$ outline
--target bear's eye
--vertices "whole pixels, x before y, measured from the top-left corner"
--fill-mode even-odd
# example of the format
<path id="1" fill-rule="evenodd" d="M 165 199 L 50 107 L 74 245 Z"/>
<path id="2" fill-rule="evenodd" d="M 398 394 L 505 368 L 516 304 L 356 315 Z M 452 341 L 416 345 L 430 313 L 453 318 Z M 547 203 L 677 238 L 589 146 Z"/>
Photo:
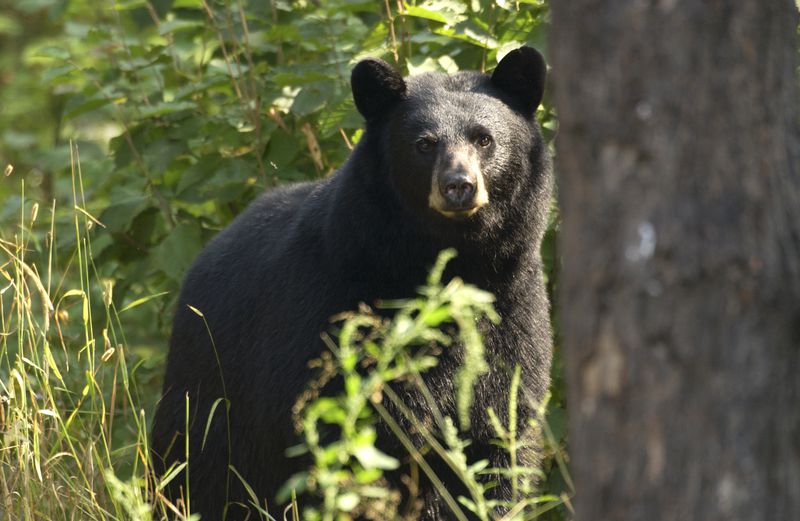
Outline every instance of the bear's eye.
<path id="1" fill-rule="evenodd" d="M 436 141 L 429 138 L 421 138 L 416 142 L 416 146 L 419 151 L 425 153 L 423 152 L 428 152 L 434 148 Z"/>
<path id="2" fill-rule="evenodd" d="M 488 147 L 492 142 L 492 137 L 487 134 L 483 134 L 478 138 L 477 142 L 479 146 L 484 147 Z"/>

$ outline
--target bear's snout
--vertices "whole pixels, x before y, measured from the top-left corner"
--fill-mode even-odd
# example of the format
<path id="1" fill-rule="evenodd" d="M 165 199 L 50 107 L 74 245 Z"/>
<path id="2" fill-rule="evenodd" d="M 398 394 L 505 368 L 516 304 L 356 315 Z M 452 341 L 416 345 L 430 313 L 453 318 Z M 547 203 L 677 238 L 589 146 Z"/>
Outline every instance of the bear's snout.
<path id="1" fill-rule="evenodd" d="M 449 154 L 434 171 L 428 203 L 430 208 L 442 215 L 449 218 L 462 218 L 471 216 L 489 201 L 488 194 L 477 157 L 473 154 Z"/>
<path id="2" fill-rule="evenodd" d="M 452 174 L 442 176 L 439 183 L 439 189 L 447 204 L 455 210 L 460 209 L 469 209 L 473 206 L 476 190 L 475 191 L 476 181 L 475 177 L 463 172 L 457 172 Z"/>

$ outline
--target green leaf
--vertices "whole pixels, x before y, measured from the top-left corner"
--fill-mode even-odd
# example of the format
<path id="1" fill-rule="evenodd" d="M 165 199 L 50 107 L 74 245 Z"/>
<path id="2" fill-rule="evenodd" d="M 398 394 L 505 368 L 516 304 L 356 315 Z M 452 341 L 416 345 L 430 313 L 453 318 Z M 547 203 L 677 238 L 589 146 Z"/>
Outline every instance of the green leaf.
<path id="1" fill-rule="evenodd" d="M 197 108 L 196 103 L 187 101 L 174 101 L 172 102 L 162 102 L 152 106 L 142 107 L 138 110 L 142 117 L 156 117 Z"/>
<path id="2" fill-rule="evenodd" d="M 438 12 L 432 10 L 417 6 L 411 5 L 407 5 L 405 9 L 405 14 L 408 16 L 426 19 L 431 20 L 442 23 L 447 23 L 447 18 L 442 14 Z"/>
<path id="3" fill-rule="evenodd" d="M 444 322 L 450 320 L 452 313 L 451 306 L 445 305 L 437 308 L 424 315 L 425 324 L 430 327 L 437 327 Z"/>
<path id="4" fill-rule="evenodd" d="M 182 174 L 175 191 L 179 195 L 185 192 L 189 188 L 201 182 L 211 179 L 219 169 L 220 160 L 219 156 L 212 156 L 203 158 L 185 170 Z"/>
<path id="5" fill-rule="evenodd" d="M 278 130 L 272 134 L 267 148 L 266 161 L 279 171 L 286 166 L 290 165 L 301 149 L 301 145 L 298 141 L 299 137 L 296 137 L 281 130 Z"/>
<path id="6" fill-rule="evenodd" d="M 353 450 L 353 454 L 364 468 L 369 469 L 393 470 L 399 467 L 399 461 L 396 459 L 380 451 L 372 445 L 362 445 Z"/>
<path id="7" fill-rule="evenodd" d="M 55 46 L 47 46 L 39 49 L 34 55 L 35 57 L 50 58 L 58 60 L 66 61 L 70 58 L 70 54 L 67 49 L 63 47 Z"/>
<path id="8" fill-rule="evenodd" d="M 180 283 L 202 245 L 202 236 L 200 228 L 197 223 L 178 225 L 161 243 L 154 251 L 154 264 L 171 279 L 176 282 Z"/>
<path id="9" fill-rule="evenodd" d="M 54 80 L 66 80 L 66 78 L 71 73 L 75 71 L 75 67 L 71 64 L 67 64 L 63 65 L 57 66 L 47 68 L 42 75 L 42 80 L 46 83 L 65 83 L 66 81 L 57 82 Z"/>
<path id="10" fill-rule="evenodd" d="M 205 25 L 201 20 L 178 19 L 171 19 L 173 20 L 168 20 L 161 23 L 158 28 L 159 34 L 163 36 L 168 34 L 193 29 L 199 29 L 205 27 Z"/>
<path id="11" fill-rule="evenodd" d="M 360 496 L 353 492 L 351 493 L 347 493 L 340 495 L 337 499 L 337 508 L 344 512 L 349 512 L 353 510 L 359 504 L 360 500 Z"/>
<path id="12" fill-rule="evenodd" d="M 406 5 L 406 14 L 413 17 L 425 19 L 449 25 L 453 25 L 465 19 L 465 13 L 467 8 L 464 3 L 451 0 L 433 0 L 417 5 Z"/>
<path id="13" fill-rule="evenodd" d="M 127 196 L 122 198 L 120 193 L 116 192 L 114 199 L 114 203 L 110 205 L 100 214 L 99 219 L 106 227 L 109 231 L 116 232 L 127 230 L 136 216 L 150 206 L 150 200 L 145 196 L 141 195 Z"/>
<path id="14" fill-rule="evenodd" d="M 64 118 L 68 120 L 72 119 L 82 114 L 93 111 L 100 108 L 122 99 L 101 93 L 97 93 L 90 96 L 80 96 L 70 99 L 67 104 L 64 114 Z"/>
<path id="15" fill-rule="evenodd" d="M 330 97 L 331 92 L 329 88 L 327 90 L 324 85 L 320 83 L 315 83 L 310 85 L 303 87 L 294 100 L 291 111 L 298 116 L 306 116 L 323 108 Z"/>

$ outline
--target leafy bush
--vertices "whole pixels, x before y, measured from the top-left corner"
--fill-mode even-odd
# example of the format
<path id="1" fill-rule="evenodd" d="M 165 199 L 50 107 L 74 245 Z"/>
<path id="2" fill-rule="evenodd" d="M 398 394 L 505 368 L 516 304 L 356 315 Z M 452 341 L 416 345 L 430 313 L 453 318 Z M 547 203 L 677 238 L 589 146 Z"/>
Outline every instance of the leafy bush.
<path id="1" fill-rule="evenodd" d="M 183 274 L 201 246 L 263 189 L 282 182 L 324 177 L 344 161 L 359 136 L 362 122 L 350 99 L 349 72 L 353 63 L 363 56 L 382 56 L 411 74 L 432 70 L 487 69 L 495 64 L 498 56 L 527 42 L 543 47 L 548 10 L 542 2 L 471 2 L 440 0 L 413 5 L 394 2 L 325 1 L 220 2 L 197 0 L 117 2 L 110 12 L 95 9 L 91 3 L 71 2 L 62 5 L 60 31 L 42 36 L 26 46 L 27 63 L 41 71 L 40 78 L 59 111 L 53 122 L 57 145 L 46 162 L 32 161 L 27 153 L 39 140 L 10 121 L 0 121 L 7 128 L 0 150 L 44 200 L 69 200 L 69 178 L 56 172 L 69 164 L 68 138 L 80 143 L 87 209 L 109 231 L 96 239 L 94 252 L 104 276 L 114 278 L 118 299 L 170 290 L 156 316 L 162 326 Z M 546 108 L 541 113 L 545 126 L 553 128 L 552 113 Z M 5 219 L 18 214 L 18 203 L 5 207 Z M 16 187 L 5 186 L 6 194 L 16 194 Z M 1 99 L 0 103 L 14 106 L 12 99 Z M 14 99 L 27 97 L 11 90 Z"/>

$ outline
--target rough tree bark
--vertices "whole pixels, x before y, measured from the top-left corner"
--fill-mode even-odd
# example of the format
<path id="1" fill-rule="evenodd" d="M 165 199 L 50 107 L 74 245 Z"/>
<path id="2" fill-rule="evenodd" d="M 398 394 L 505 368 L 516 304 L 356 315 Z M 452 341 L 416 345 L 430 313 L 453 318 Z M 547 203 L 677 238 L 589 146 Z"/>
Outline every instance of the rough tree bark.
<path id="1" fill-rule="evenodd" d="M 560 130 L 557 145 L 562 216 L 561 249 L 563 260 L 561 303 L 569 392 L 571 457 L 577 521 L 742 520 L 800 521 L 800 149 L 798 136 L 797 9 L 792 0 L 553 0 L 551 53 Z"/>

